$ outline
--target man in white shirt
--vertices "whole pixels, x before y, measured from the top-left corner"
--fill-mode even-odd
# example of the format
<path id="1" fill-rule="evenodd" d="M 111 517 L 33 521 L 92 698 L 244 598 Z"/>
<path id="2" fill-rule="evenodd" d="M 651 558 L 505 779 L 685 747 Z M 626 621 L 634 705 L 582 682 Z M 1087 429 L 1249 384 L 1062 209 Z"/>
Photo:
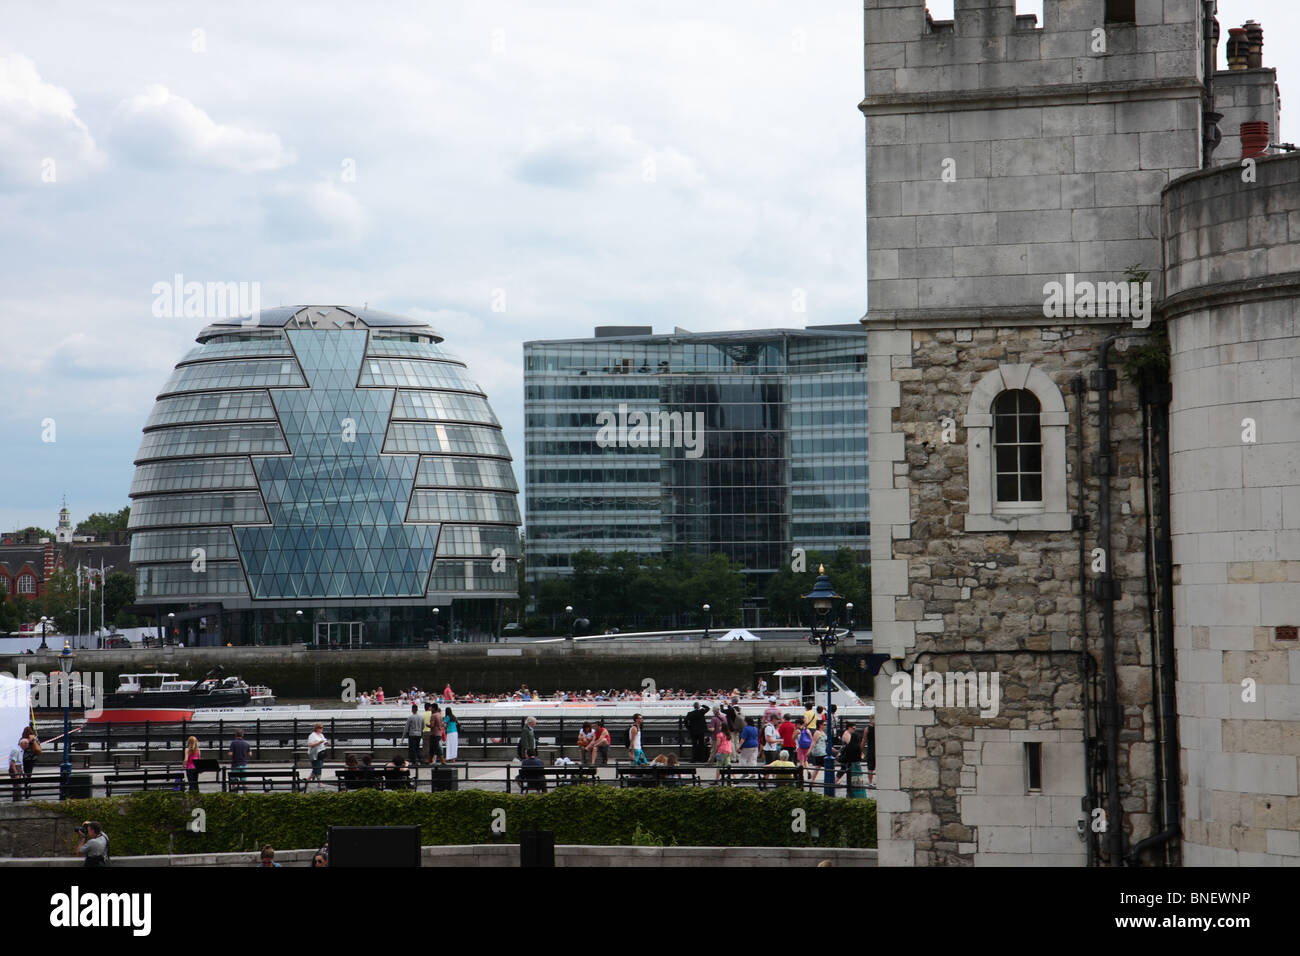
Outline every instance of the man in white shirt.
<path id="1" fill-rule="evenodd" d="M 320 782 L 326 748 L 329 746 L 329 742 L 323 734 L 323 724 L 317 722 L 307 740 L 308 754 L 311 761 L 312 771 L 306 783 L 314 782 Z"/>
<path id="2" fill-rule="evenodd" d="M 781 748 L 781 737 L 774 720 L 768 717 L 765 721 L 763 728 L 763 752 L 765 764 L 770 764 L 778 758 Z"/>

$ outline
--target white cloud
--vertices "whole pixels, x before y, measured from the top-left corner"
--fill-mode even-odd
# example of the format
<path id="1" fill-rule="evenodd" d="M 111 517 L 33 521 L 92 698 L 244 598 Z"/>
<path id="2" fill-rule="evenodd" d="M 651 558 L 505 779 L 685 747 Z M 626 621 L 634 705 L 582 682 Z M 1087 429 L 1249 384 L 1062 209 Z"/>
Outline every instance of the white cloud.
<path id="1" fill-rule="evenodd" d="M 102 163 L 103 159 L 86 124 L 78 117 L 76 103 L 68 90 L 42 80 L 32 60 L 16 54 L 0 58 L 0 188 L 18 188 L 58 183 L 78 176 Z"/>
<path id="2" fill-rule="evenodd" d="M 656 147 L 635 137 L 630 127 L 605 125 L 594 128 L 572 124 L 564 124 L 543 132 L 534 132 L 517 165 L 516 172 L 520 179 L 533 184 L 561 187 L 583 188 L 601 183 L 623 185 L 639 182 L 662 183 L 680 188 L 692 188 L 701 184 L 705 178 L 690 158 L 672 147 Z"/>
<path id="3" fill-rule="evenodd" d="M 274 240 L 297 241 L 354 241 L 365 231 L 368 216 L 351 187 L 325 180 L 312 183 L 279 185 L 270 192 L 263 202 L 268 236 Z"/>
<path id="4" fill-rule="evenodd" d="M 264 172 L 283 168 L 296 162 L 296 153 L 284 146 L 278 135 L 215 122 L 206 112 L 187 99 L 170 92 L 166 86 L 154 84 L 120 103 L 115 113 L 112 128 L 112 141 L 123 151 L 144 165 L 202 165 L 244 173 Z"/>

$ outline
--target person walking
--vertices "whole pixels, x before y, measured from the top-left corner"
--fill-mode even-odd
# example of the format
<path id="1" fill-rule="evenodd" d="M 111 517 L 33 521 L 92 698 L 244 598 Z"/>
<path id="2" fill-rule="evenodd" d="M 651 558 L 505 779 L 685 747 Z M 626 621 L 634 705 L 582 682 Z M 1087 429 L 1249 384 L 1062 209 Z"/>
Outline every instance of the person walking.
<path id="1" fill-rule="evenodd" d="M 862 737 L 856 730 L 848 729 L 849 739 L 840 750 L 839 757 L 840 768 L 836 775 L 836 781 L 848 774 L 848 796 L 852 798 L 865 796 L 865 789 L 862 785 Z"/>
<path id="2" fill-rule="evenodd" d="M 431 755 L 438 765 L 444 763 L 443 748 L 443 740 L 445 732 L 445 724 L 440 706 L 435 704 L 431 712 L 430 727 L 431 739 L 430 737 Z"/>
<path id="3" fill-rule="evenodd" d="M 230 763 L 230 791 L 239 792 L 246 789 L 245 779 L 251 747 L 245 738 L 243 729 L 236 729 L 229 749 Z"/>
<path id="4" fill-rule="evenodd" d="M 526 759 L 529 753 L 537 750 L 536 718 L 531 716 L 525 719 L 521 731 L 520 749 Z"/>
<path id="5" fill-rule="evenodd" d="M 781 738 L 774 717 L 768 716 L 763 726 L 763 756 L 765 764 L 770 764 L 777 759 L 781 748 Z"/>
<path id="6" fill-rule="evenodd" d="M 325 756 L 325 751 L 329 743 L 323 733 L 323 724 L 318 722 L 314 726 L 313 730 L 307 739 L 308 753 L 311 763 L 311 773 L 305 784 L 313 782 L 320 782 Z"/>
<path id="7" fill-rule="evenodd" d="M 729 767 L 731 762 L 732 750 L 730 734 L 724 730 L 718 732 L 715 743 L 715 761 L 719 770 L 725 767 Z"/>
<path id="8" fill-rule="evenodd" d="M 421 758 L 421 743 L 424 730 L 424 721 L 417 704 L 411 704 L 409 717 L 406 722 L 406 727 L 408 738 L 408 759 L 417 764 Z"/>
<path id="9" fill-rule="evenodd" d="M 757 727 L 753 716 L 745 719 L 745 725 L 741 733 L 741 740 L 738 757 L 740 766 L 756 766 L 758 754 L 760 749 Z"/>
<path id="10" fill-rule="evenodd" d="M 444 720 L 446 753 L 446 763 L 455 763 L 458 757 L 459 723 L 452 710 L 449 706 L 445 712 Z"/>
<path id="11" fill-rule="evenodd" d="M 707 712 L 697 700 L 685 718 L 685 727 L 692 744 L 692 763 L 702 763 L 707 760 L 709 746 Z"/>
<path id="12" fill-rule="evenodd" d="M 796 745 L 797 761 L 800 767 L 807 767 L 808 757 L 813 743 L 812 734 L 808 728 L 801 725 L 798 729 L 796 737 Z"/>
<path id="13" fill-rule="evenodd" d="M 819 718 L 812 735 L 811 747 L 808 755 L 814 765 L 819 768 L 823 766 L 826 754 L 827 738 L 824 718 Z"/>
<path id="14" fill-rule="evenodd" d="M 641 713 L 633 715 L 633 723 L 629 729 L 628 740 L 628 746 L 634 765 L 646 765 L 648 761 L 643 749 L 642 738 L 642 725 L 643 719 Z"/>
<path id="15" fill-rule="evenodd" d="M 202 756 L 196 736 L 191 736 L 186 740 L 184 766 L 186 775 L 188 779 L 188 788 L 190 792 L 199 792 L 198 779 L 199 772 L 195 763 Z"/>

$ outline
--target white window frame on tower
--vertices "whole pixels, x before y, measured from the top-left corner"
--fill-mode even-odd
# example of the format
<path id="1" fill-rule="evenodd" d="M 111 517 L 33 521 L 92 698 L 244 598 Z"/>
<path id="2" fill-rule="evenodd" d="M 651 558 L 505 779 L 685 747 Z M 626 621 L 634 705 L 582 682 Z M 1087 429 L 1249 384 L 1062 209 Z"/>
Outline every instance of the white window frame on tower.
<path id="1" fill-rule="evenodd" d="M 1069 531 L 1072 526 L 1067 497 L 1066 468 L 1066 432 L 1069 416 L 1059 389 L 1046 373 L 1028 364 L 1007 364 L 985 374 L 974 388 L 963 423 L 966 430 L 969 492 L 965 531 L 972 532 L 1037 531 Z M 1042 501 L 1032 504 L 1018 503 L 1012 508 L 1000 508 L 994 493 L 995 486 L 993 428 L 993 403 L 1005 390 L 1029 390 L 1039 400 L 1042 449 Z"/>

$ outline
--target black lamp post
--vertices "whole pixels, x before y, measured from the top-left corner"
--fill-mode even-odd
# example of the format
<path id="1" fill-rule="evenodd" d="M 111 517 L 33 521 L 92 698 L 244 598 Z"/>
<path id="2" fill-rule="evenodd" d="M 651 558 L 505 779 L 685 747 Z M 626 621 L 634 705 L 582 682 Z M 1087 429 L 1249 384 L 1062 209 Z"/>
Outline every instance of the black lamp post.
<path id="1" fill-rule="evenodd" d="M 42 641 L 39 649 L 43 651 L 49 650 L 46 640 L 46 633 L 48 625 L 50 622 L 48 617 L 42 616 L 39 622 L 41 627 Z"/>
<path id="2" fill-rule="evenodd" d="M 572 641 L 576 635 L 576 618 L 574 615 L 574 608 L 570 605 L 566 605 L 565 611 L 569 618 L 569 639 Z"/>
<path id="3" fill-rule="evenodd" d="M 296 631 L 297 643 L 303 643 L 302 638 L 302 631 L 303 611 L 299 609 L 295 611 L 295 618 L 297 622 L 297 629 Z"/>
<path id="4" fill-rule="evenodd" d="M 711 625 L 711 605 L 706 603 L 701 607 L 706 616 L 706 624 L 703 637 L 705 641 L 709 640 Z"/>
<path id="5" fill-rule="evenodd" d="M 832 674 L 831 665 L 834 647 L 838 642 L 836 631 L 838 620 L 836 605 L 844 599 L 832 587 L 823 565 L 819 565 L 819 574 L 813 590 L 801 597 L 810 603 L 812 614 L 808 643 L 820 647 L 821 661 L 826 673 L 826 725 L 827 745 L 824 760 L 824 794 L 832 797 L 835 792 L 835 761 L 832 744 L 834 727 L 831 708 L 832 688 Z"/>
<path id="6" fill-rule="evenodd" d="M 176 616 L 174 612 L 169 612 L 168 617 L 168 633 L 164 641 L 165 644 L 173 643 L 175 639 L 175 618 Z"/>
<path id="7" fill-rule="evenodd" d="M 60 781 L 60 799 L 68 797 L 72 769 L 70 750 L 71 745 L 70 734 L 71 683 L 71 667 L 75 656 L 66 639 L 64 649 L 58 656 L 64 685 L 63 690 L 64 705 L 63 754 Z"/>
<path id="8" fill-rule="evenodd" d="M 434 633 L 435 637 L 435 641 L 440 641 L 438 622 L 440 617 L 440 609 L 436 606 L 432 608 Z"/>

